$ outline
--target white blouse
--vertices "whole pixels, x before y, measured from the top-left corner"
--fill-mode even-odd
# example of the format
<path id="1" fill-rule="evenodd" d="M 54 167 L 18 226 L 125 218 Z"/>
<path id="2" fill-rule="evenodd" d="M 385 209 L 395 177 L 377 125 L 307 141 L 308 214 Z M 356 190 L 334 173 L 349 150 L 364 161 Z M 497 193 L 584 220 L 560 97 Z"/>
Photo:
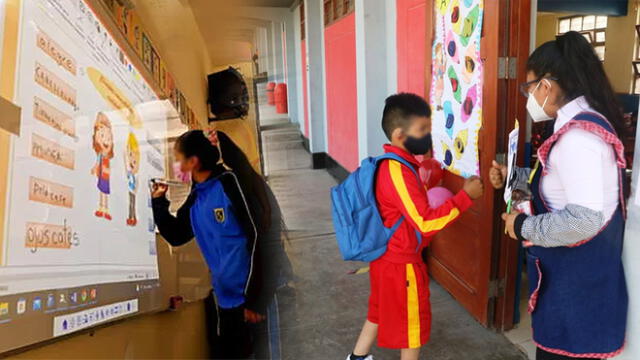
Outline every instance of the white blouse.
<path id="1" fill-rule="evenodd" d="M 619 172 L 613 147 L 605 142 L 597 135 L 578 128 L 570 130 L 560 137 L 551 150 L 547 164 L 547 174 L 542 178 L 541 187 L 542 195 L 551 210 L 556 211 L 564 209 L 567 204 L 579 205 L 603 213 L 605 222 L 609 220 L 617 208 L 619 201 Z M 561 108 L 558 112 L 554 128 L 555 133 L 580 112 L 585 111 L 596 112 L 589 105 L 584 97 L 579 97 Z"/>

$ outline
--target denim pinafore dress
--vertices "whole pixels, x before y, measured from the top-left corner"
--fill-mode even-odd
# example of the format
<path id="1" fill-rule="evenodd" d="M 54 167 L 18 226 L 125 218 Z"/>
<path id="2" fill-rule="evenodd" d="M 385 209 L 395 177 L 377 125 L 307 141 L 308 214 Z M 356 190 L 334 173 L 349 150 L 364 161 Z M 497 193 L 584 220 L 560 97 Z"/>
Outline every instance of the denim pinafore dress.
<path id="1" fill-rule="evenodd" d="M 598 135 L 615 149 L 619 170 L 620 192 L 620 204 L 610 220 L 596 236 L 568 247 L 547 248 L 536 246 L 527 248 L 527 268 L 530 294 L 529 311 L 532 315 L 533 338 L 538 347 L 549 352 L 572 357 L 608 358 L 619 354 L 624 346 L 627 315 L 628 298 L 622 261 L 623 236 L 625 220 L 624 199 L 622 195 L 625 163 L 623 146 L 610 123 L 598 113 L 584 112 L 577 115 L 543 144 L 538 151 L 542 171 L 536 171 L 532 179 L 533 209 L 537 215 L 550 212 L 544 201 L 540 186 L 544 171 L 544 165 L 554 144 L 564 133 L 573 128 L 580 128 Z"/>

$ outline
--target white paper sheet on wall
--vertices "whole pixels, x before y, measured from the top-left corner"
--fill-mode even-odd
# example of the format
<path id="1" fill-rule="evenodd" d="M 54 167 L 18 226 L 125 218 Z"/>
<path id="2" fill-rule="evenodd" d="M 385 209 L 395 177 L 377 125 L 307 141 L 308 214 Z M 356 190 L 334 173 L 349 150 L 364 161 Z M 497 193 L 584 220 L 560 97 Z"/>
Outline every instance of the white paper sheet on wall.
<path id="1" fill-rule="evenodd" d="M 518 144 L 519 134 L 519 124 L 516 119 L 514 128 L 509 135 L 508 147 L 507 166 L 508 171 L 507 172 L 508 175 L 504 195 L 504 199 L 507 204 L 511 199 L 513 190 L 513 186 L 515 179 L 515 164 L 517 157 Z"/>

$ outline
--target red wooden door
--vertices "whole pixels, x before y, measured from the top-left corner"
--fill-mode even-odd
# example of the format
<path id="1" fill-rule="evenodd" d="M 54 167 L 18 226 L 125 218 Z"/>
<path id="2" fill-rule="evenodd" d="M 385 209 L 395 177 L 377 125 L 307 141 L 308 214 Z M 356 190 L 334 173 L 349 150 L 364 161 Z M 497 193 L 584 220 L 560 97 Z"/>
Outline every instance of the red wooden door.
<path id="1" fill-rule="evenodd" d="M 427 15 L 427 0 L 397 0 L 397 55 L 398 77 L 398 92 L 409 92 L 421 95 L 425 95 L 426 63 L 427 54 L 424 50 L 424 46 L 426 37 Z"/>
<path id="2" fill-rule="evenodd" d="M 334 22 L 325 29 L 325 48 L 326 102 L 328 146 L 328 154 L 350 172 L 358 167 L 358 140 L 356 54 L 355 12 L 352 13 Z"/>
<path id="3" fill-rule="evenodd" d="M 504 81 L 498 79 L 499 58 L 504 52 L 503 42 L 506 35 L 506 6 L 510 0 L 484 0 L 484 19 L 481 43 L 481 56 L 484 64 L 483 123 L 479 136 L 479 153 L 481 174 L 485 184 L 485 195 L 453 225 L 437 235 L 429 249 L 428 265 L 433 278 L 446 289 L 480 322 L 486 326 L 492 325 L 494 308 L 494 299 L 491 293 L 491 282 L 497 276 L 497 254 L 500 236 L 503 231 L 500 214 L 504 207 L 499 194 L 492 189 L 488 180 L 488 171 L 498 149 L 498 141 L 505 136 L 503 101 L 499 101 L 505 85 Z M 464 179 L 449 173 L 444 178 L 444 186 L 452 190 L 460 190 Z M 430 55 L 433 38 L 433 26 L 430 22 L 427 27 L 427 48 L 426 53 Z M 433 19 L 435 1 L 428 1 L 426 19 Z M 430 87 L 431 56 L 427 56 L 427 87 Z"/>

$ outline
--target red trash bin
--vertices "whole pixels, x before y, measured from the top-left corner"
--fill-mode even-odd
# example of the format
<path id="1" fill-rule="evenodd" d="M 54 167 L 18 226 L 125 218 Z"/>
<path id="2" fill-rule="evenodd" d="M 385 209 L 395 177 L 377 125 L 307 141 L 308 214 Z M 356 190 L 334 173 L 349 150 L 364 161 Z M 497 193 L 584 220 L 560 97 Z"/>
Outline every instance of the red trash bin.
<path id="1" fill-rule="evenodd" d="M 274 88 L 275 90 L 276 85 L 277 84 L 273 82 L 269 82 L 266 89 L 267 101 L 269 105 L 275 105 Z"/>
<path id="2" fill-rule="evenodd" d="M 285 83 L 281 83 L 276 85 L 274 92 L 275 101 L 276 107 L 276 112 L 280 114 L 288 113 L 287 92 L 287 87 Z"/>

